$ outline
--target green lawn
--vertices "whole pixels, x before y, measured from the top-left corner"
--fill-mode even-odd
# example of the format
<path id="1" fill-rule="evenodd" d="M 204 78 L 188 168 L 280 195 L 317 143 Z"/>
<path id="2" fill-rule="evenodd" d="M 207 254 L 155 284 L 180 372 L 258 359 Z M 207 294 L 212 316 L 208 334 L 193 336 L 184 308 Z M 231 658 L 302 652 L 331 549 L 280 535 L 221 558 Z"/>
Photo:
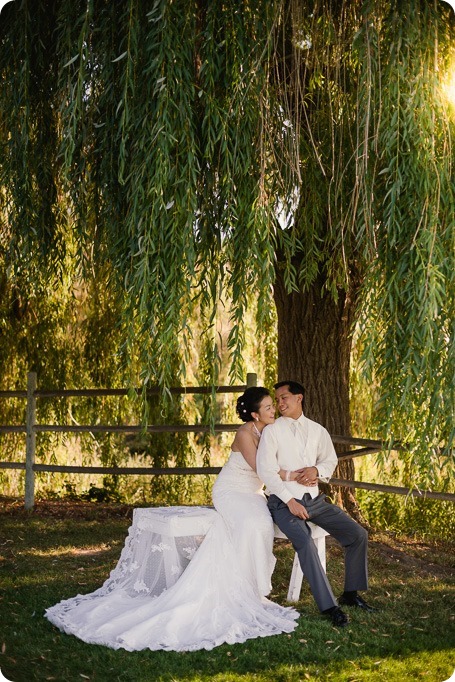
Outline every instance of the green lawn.
<path id="1" fill-rule="evenodd" d="M 144 651 L 132 653 L 88 645 L 74 637 L 62 634 L 43 617 L 44 609 L 63 598 L 90 591 L 100 586 L 118 559 L 131 518 L 131 508 L 85 504 L 40 503 L 34 513 L 28 515 L 19 507 L 0 500 L 0 610 L 0 669 L 5 678 L 14 682 L 31 682 L 37 680 L 113 682 L 178 681 L 278 681 L 333 680 L 337 682 L 424 680 L 428 682 L 443 682 L 451 677 L 455 669 L 455 651 L 454 546 L 422 544 L 408 539 L 370 533 L 370 590 L 368 599 L 381 609 L 372 615 L 350 610 L 351 625 L 338 631 L 319 616 L 305 583 L 297 609 L 301 612 L 298 628 L 292 634 L 256 639 L 241 645 L 224 645 L 208 652 L 182 653 Z M 292 551 L 287 542 L 276 543 L 278 561 L 274 579 L 275 588 L 273 598 L 284 604 L 292 561 Z M 342 553 L 330 540 L 328 546 L 328 573 L 337 595 L 342 590 Z"/>

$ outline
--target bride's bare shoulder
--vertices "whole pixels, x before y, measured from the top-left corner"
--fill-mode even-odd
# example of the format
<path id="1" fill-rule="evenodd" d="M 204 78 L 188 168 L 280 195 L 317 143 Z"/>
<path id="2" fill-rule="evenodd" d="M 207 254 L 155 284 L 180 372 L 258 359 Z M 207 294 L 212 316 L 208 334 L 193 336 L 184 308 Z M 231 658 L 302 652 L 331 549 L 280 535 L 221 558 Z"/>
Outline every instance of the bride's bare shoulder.
<path id="1" fill-rule="evenodd" d="M 239 427 L 236 433 L 236 434 L 241 436 L 242 437 L 253 437 L 254 433 L 253 426 L 253 422 L 246 422 Z"/>
<path id="2" fill-rule="evenodd" d="M 244 442 L 253 438 L 253 435 L 250 422 L 247 422 L 238 427 L 234 439 L 233 444 L 240 443 Z"/>

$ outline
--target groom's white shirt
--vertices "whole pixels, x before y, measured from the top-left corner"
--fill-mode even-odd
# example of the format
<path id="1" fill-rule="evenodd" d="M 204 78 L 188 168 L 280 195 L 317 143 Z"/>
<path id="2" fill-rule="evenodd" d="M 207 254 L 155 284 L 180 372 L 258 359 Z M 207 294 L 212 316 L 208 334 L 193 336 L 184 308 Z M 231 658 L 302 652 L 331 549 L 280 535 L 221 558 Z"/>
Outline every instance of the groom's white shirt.
<path id="1" fill-rule="evenodd" d="M 316 422 L 309 419 L 302 414 L 297 420 L 285 417 L 280 417 L 272 424 L 265 427 L 262 432 L 257 452 L 256 465 L 258 475 L 266 486 L 268 494 L 274 494 L 286 503 L 292 498 L 302 499 L 304 493 L 309 492 L 313 498 L 318 494 L 318 486 L 307 487 L 294 481 L 282 481 L 279 474 L 279 469 L 292 470 L 315 466 L 318 470 L 318 479 L 329 481 L 338 461 L 330 436 L 326 429 Z M 292 432 L 296 423 L 296 433 Z"/>

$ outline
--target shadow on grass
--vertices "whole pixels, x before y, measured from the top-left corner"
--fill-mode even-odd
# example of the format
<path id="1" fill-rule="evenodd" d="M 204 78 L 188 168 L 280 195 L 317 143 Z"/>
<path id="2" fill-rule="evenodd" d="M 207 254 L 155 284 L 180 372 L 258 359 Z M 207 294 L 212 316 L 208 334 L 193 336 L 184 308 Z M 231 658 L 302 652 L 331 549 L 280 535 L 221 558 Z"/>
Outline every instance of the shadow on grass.
<path id="1" fill-rule="evenodd" d="M 101 586 L 118 560 L 130 521 L 126 519 L 97 520 L 13 519 L 0 517 L 2 528 L 0 576 L 2 584 L 0 607 L 0 668 L 6 678 L 15 682 L 91 680 L 95 682 L 140 682 L 152 680 L 163 682 L 194 682 L 251 680 L 255 682 L 321 680 L 352 681 L 424 679 L 429 682 L 442 682 L 450 677 L 455 666 L 453 651 L 455 645 L 453 580 L 448 569 L 421 565 L 403 550 L 386 551 L 382 542 L 371 541 L 370 564 L 371 586 L 369 598 L 381 611 L 372 614 L 350 610 L 351 624 L 339 631 L 319 615 L 305 581 L 297 608 L 301 614 L 297 628 L 292 634 L 261 638 L 241 644 L 220 646 L 213 650 L 181 653 L 157 651 L 128 652 L 85 643 L 56 629 L 44 617 L 44 610 L 62 599 L 90 592 Z M 294 551 L 283 541 L 276 545 L 277 565 L 274 576 L 274 599 L 284 604 Z M 336 595 L 342 590 L 343 572 L 342 553 L 338 546 L 328 543 L 328 573 Z"/>

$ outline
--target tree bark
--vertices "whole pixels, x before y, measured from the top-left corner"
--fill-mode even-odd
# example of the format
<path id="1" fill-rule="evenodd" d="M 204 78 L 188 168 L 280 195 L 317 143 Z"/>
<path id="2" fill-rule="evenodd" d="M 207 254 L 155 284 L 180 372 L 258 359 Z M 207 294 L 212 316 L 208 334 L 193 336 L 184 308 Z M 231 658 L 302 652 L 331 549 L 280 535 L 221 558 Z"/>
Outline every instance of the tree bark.
<path id="1" fill-rule="evenodd" d="M 355 318 L 356 303 L 359 286 L 354 277 L 348 291 L 340 290 L 336 299 L 322 287 L 327 278 L 320 276 L 307 291 L 287 293 L 281 273 L 278 269 L 274 290 L 274 297 L 277 311 L 278 327 L 278 380 L 298 380 L 305 387 L 304 412 L 307 417 L 323 425 L 331 435 L 351 436 L 349 392 L 349 377 L 353 322 Z M 334 488 L 322 486 L 324 490 L 351 515 L 360 520 L 360 514 L 354 492 L 347 488 Z M 334 476 L 352 480 L 354 476 L 354 463 L 351 459 L 339 463 Z M 346 450 L 346 446 L 336 445 L 337 455 Z"/>

